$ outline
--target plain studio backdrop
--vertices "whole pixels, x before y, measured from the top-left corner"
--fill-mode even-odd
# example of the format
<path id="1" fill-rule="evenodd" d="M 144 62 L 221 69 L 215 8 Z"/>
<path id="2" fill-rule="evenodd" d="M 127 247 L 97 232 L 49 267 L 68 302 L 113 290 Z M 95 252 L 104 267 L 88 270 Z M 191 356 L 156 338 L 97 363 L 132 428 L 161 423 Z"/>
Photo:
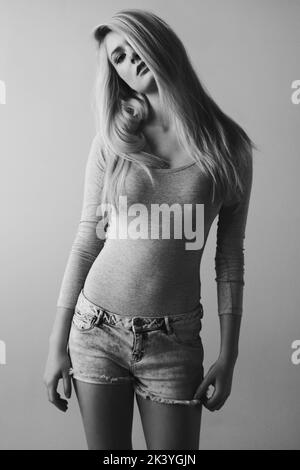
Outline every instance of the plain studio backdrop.
<path id="1" fill-rule="evenodd" d="M 300 421 L 300 365 L 292 362 L 292 343 L 300 339 L 299 292 L 299 146 L 300 104 L 292 102 L 292 82 L 300 80 L 299 57 L 300 35 L 300 1 L 270 0 L 109 1 L 91 0 L 0 0 L 0 78 L 6 87 L 6 100 L 0 104 L 1 204 L 1 262 L 2 266 L 0 339 L 6 344 L 6 364 L 0 364 L 0 415 L 1 449 L 86 449 L 86 444 L 74 389 L 67 413 L 63 413 L 49 403 L 42 379 L 48 350 L 48 340 L 56 311 L 56 303 L 64 269 L 78 224 L 82 201 L 83 177 L 88 151 L 95 130 L 91 107 L 92 91 L 96 66 L 96 44 L 92 37 L 93 27 L 106 21 L 119 9 L 136 7 L 150 9 L 166 20 L 175 30 L 185 45 L 199 76 L 221 108 L 243 126 L 259 148 L 254 157 L 254 177 L 245 244 L 245 291 L 239 355 L 235 370 L 231 395 L 222 409 L 213 413 L 203 408 L 200 449 L 299 449 Z M 205 351 L 205 373 L 218 356 L 220 341 L 214 262 L 217 218 L 211 229 L 201 267 L 202 297 L 205 312 L 202 334 Z M 136 402 L 133 435 L 134 449 L 146 449 Z"/>

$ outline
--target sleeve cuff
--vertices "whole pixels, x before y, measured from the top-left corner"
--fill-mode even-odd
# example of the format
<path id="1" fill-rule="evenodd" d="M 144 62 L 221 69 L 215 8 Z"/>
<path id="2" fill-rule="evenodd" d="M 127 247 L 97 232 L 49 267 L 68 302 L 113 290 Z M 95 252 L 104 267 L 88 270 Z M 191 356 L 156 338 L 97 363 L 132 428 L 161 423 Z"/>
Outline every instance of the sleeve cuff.
<path id="1" fill-rule="evenodd" d="M 232 281 L 219 281 L 218 283 L 217 281 L 218 313 L 219 315 L 226 314 L 231 314 L 242 315 L 243 307 L 243 288 L 244 284 L 242 282 Z"/>

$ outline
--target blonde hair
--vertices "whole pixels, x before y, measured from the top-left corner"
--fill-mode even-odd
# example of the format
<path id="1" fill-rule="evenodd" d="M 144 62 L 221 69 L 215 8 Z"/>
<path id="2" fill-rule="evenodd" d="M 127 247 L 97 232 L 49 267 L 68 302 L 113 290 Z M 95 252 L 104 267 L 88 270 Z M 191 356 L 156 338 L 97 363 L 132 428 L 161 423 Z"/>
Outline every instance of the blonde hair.
<path id="1" fill-rule="evenodd" d="M 102 196 L 102 202 L 111 202 L 118 211 L 118 198 L 124 186 L 126 174 L 133 162 L 141 166 L 148 175 L 153 184 L 150 167 L 165 167 L 165 161 L 157 156 L 143 151 L 146 141 L 143 132 L 143 125 L 149 114 L 148 101 L 144 95 L 131 89 L 118 75 L 108 58 L 103 40 L 108 32 L 115 31 L 124 36 L 139 56 L 147 65 L 155 78 L 162 106 L 171 122 L 175 127 L 180 145 L 194 158 L 202 172 L 212 179 L 213 185 L 212 202 L 216 196 L 226 199 L 240 198 L 244 190 L 244 173 L 251 162 L 253 143 L 242 128 L 222 111 L 202 85 L 191 63 L 184 45 L 168 24 L 151 11 L 125 8 L 113 15 L 110 23 L 98 25 L 93 34 L 98 44 L 97 57 L 97 72 L 94 90 L 94 107 L 97 131 L 100 137 L 103 155 L 105 156 L 106 166 Z"/>

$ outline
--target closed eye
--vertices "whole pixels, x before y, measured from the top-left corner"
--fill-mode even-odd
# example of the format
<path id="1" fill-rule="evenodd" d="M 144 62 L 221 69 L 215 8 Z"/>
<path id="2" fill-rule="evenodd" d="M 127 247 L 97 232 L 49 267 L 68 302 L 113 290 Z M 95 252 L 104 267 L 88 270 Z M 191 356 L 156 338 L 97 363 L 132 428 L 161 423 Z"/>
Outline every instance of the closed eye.
<path id="1" fill-rule="evenodd" d="M 120 54 L 115 60 L 115 63 L 118 64 L 122 61 L 121 58 L 126 54 L 122 53 L 124 54 Z"/>

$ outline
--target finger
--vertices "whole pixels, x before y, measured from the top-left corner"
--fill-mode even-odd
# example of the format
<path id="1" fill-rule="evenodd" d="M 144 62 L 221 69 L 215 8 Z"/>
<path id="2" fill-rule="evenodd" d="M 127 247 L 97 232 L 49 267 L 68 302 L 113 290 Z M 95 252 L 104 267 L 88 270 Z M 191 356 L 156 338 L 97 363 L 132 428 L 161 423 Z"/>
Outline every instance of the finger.
<path id="1" fill-rule="evenodd" d="M 214 407 L 215 410 L 218 410 L 222 408 L 226 402 L 229 396 L 230 395 L 226 395 L 224 398 L 224 394 L 222 398 L 217 404 L 216 402 L 216 405 Z"/>
<path id="2" fill-rule="evenodd" d="M 63 383 L 64 393 L 67 399 L 71 397 L 72 389 L 71 378 L 70 374 L 71 372 L 68 368 L 68 370 L 63 372 Z"/>
<path id="3" fill-rule="evenodd" d="M 214 392 L 208 400 L 207 403 L 207 407 L 210 411 L 214 411 L 218 409 L 218 407 L 221 407 L 224 400 L 224 395 L 222 392 L 222 391 L 218 385 L 217 385 L 214 391 Z"/>
<path id="4" fill-rule="evenodd" d="M 67 400 L 61 398 L 60 394 L 56 391 L 51 389 L 49 391 L 49 401 L 62 411 L 66 411 L 68 406 L 68 404 Z"/>
<path id="5" fill-rule="evenodd" d="M 208 390 L 212 383 L 212 380 L 208 375 L 202 382 L 197 390 L 196 394 L 195 394 L 194 398 L 197 399 L 201 400 L 204 403 L 206 403 Z"/>
<path id="6" fill-rule="evenodd" d="M 62 411 L 66 411 L 67 407 L 67 400 L 62 399 L 60 395 L 57 391 L 57 387 L 59 379 L 58 377 L 55 377 L 51 383 L 47 385 L 48 400 Z"/>
<path id="7" fill-rule="evenodd" d="M 209 408 L 212 412 L 220 410 L 223 406 L 225 402 L 224 400 L 222 401 L 220 401 L 216 406 Z"/>
<path id="8" fill-rule="evenodd" d="M 226 401 L 227 400 L 223 401 L 217 408 L 215 408 L 216 411 L 217 409 L 217 411 L 221 409 Z"/>

